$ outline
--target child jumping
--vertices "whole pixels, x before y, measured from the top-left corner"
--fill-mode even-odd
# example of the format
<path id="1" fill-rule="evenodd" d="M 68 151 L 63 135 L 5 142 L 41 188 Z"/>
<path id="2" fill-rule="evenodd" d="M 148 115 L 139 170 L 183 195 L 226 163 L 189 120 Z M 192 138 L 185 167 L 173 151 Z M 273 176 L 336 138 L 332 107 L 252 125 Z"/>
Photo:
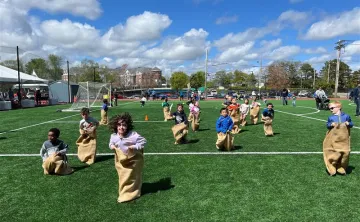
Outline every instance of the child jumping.
<path id="1" fill-rule="evenodd" d="M 43 162 L 42 166 L 44 170 L 44 175 L 52 174 L 63 175 L 72 174 L 73 170 L 68 164 L 66 153 L 68 149 L 68 145 L 62 141 L 58 139 L 60 135 L 60 130 L 56 128 L 51 128 L 48 133 L 48 140 L 44 142 L 40 151 L 40 154 L 42 158 Z"/>
<path id="2" fill-rule="evenodd" d="M 234 140 L 230 132 L 233 128 L 233 123 L 232 119 L 228 114 L 228 110 L 225 108 L 221 108 L 220 112 L 220 116 L 217 121 L 216 123 L 217 139 L 216 144 L 216 148 L 219 150 L 224 150 L 229 151 L 234 148 L 233 144 L 233 140 Z"/>
<path id="3" fill-rule="evenodd" d="M 103 103 L 101 110 L 101 118 L 100 125 L 107 125 L 108 123 L 108 101 L 109 100 L 105 99 L 104 98 Z"/>
<path id="4" fill-rule="evenodd" d="M 117 171 L 119 179 L 119 195 L 117 201 L 119 203 L 130 201 L 135 199 L 141 196 L 142 178 L 142 174 L 144 162 L 143 153 L 143 149 L 146 143 L 146 139 L 133 130 L 133 124 L 132 119 L 129 113 L 123 113 L 115 116 L 111 118 L 109 127 L 113 132 L 110 137 L 109 148 L 115 151 L 115 167 Z"/>
<path id="5" fill-rule="evenodd" d="M 172 114 L 173 118 L 174 120 L 175 118 L 175 125 L 172 127 L 172 131 L 175 139 L 175 143 L 173 144 L 187 143 L 186 136 L 188 132 L 188 120 L 185 113 L 183 109 L 183 104 L 178 104 L 177 107 L 177 111 Z"/>
<path id="6" fill-rule="evenodd" d="M 170 114 L 171 110 L 170 104 L 169 106 L 168 100 L 169 99 L 165 98 L 163 103 L 162 104 L 164 116 L 164 121 L 167 121 L 173 118 L 172 117 Z"/>
<path id="7" fill-rule="evenodd" d="M 264 123 L 264 131 L 266 136 L 272 136 L 274 135 L 272 127 L 272 123 L 274 118 L 274 114 L 273 105 L 272 103 L 268 103 L 267 106 L 267 108 L 265 108 L 262 114 L 262 119 L 261 119 Z"/>
<path id="8" fill-rule="evenodd" d="M 97 150 L 96 143 L 96 130 L 99 124 L 97 120 L 90 116 L 90 110 L 87 108 L 82 108 L 80 112 L 83 119 L 80 121 L 80 125 L 79 126 L 80 136 L 76 142 L 76 143 L 78 147 L 78 157 L 80 161 L 88 164 L 89 165 L 93 164 L 95 162 L 96 154 L 96 148 Z"/>
<path id="9" fill-rule="evenodd" d="M 343 105 L 338 101 L 329 104 L 329 107 L 333 115 L 328 118 L 327 125 L 328 131 L 323 142 L 323 153 L 325 165 L 330 176 L 333 176 L 337 173 L 344 175 L 346 174 L 346 170 L 348 166 L 349 161 L 350 149 L 350 130 L 353 126 L 352 120 L 349 115 L 341 111 Z"/>
<path id="10" fill-rule="evenodd" d="M 231 132 L 234 134 L 236 134 L 240 132 L 241 131 L 240 126 L 240 112 L 239 108 L 240 106 L 237 102 L 236 98 L 232 98 L 231 103 L 231 104 L 227 106 L 228 113 L 231 118 L 233 122 L 233 127 Z"/>

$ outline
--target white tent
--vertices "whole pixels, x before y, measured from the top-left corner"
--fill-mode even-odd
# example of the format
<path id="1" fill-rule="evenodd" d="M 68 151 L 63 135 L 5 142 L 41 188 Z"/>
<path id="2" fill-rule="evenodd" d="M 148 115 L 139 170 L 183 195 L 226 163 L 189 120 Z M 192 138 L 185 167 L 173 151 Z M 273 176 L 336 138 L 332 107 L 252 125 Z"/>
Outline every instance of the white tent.
<path id="1" fill-rule="evenodd" d="M 18 81 L 18 71 L 0 65 L 0 83 L 17 83 Z M 20 72 L 20 77 L 21 83 L 48 83 L 48 80 L 43 79 L 30 75 Z"/>

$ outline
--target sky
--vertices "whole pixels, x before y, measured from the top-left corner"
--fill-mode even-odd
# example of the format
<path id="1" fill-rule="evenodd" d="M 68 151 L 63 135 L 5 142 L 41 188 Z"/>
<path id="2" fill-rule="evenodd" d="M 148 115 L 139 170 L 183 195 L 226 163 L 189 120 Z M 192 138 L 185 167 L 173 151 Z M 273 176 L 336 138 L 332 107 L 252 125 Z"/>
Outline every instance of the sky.
<path id="1" fill-rule="evenodd" d="M 336 58 L 335 43 L 339 40 L 350 40 L 340 58 L 354 70 L 360 69 L 360 2 L 356 0 L 347 0 L 340 3 L 336 0 L 321 1 L 317 0 L 193 0 L 36 0 L 0 0 L 0 46 L 19 47 L 26 52 L 44 57 L 51 53 L 61 56 L 73 66 L 77 65 L 85 58 L 94 60 L 113 69 L 127 63 L 129 67 L 156 66 L 163 70 L 163 74 L 168 75 L 175 71 L 184 71 L 189 74 L 205 69 L 206 49 L 208 53 L 208 72 L 212 74 L 219 70 L 232 71 L 236 69 L 248 72 L 258 72 L 260 64 L 264 67 L 278 60 L 286 60 L 307 62 L 313 65 L 317 70 L 321 69 L 325 61 Z"/>

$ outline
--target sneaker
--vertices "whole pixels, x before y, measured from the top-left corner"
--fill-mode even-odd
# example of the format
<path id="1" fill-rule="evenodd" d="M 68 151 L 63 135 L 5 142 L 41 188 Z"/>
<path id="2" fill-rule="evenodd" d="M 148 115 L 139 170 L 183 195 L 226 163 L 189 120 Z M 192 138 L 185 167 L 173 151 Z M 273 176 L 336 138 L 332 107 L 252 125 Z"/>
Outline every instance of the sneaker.
<path id="1" fill-rule="evenodd" d="M 342 175 L 346 175 L 346 173 L 345 169 L 341 167 L 342 168 L 338 168 L 337 170 L 337 174 L 338 173 Z"/>

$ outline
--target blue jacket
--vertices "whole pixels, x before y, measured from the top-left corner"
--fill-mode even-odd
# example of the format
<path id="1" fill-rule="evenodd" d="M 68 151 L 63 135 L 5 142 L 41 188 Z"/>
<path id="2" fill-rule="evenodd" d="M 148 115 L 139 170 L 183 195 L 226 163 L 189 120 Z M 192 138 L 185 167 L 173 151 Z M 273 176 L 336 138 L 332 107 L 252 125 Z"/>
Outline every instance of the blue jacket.
<path id="1" fill-rule="evenodd" d="M 269 117 L 273 119 L 274 117 L 274 110 L 273 109 L 269 110 L 268 108 L 265 108 L 263 111 L 262 115 L 265 117 Z"/>
<path id="2" fill-rule="evenodd" d="M 338 115 L 331 115 L 329 118 L 328 116 L 327 127 L 329 129 L 333 128 L 332 127 L 331 125 L 333 122 L 338 123 L 343 123 L 347 121 L 349 122 L 349 126 L 347 127 L 352 128 L 353 126 L 353 124 L 350 116 L 347 114 L 343 112 L 341 112 L 340 119 Z"/>
<path id="3" fill-rule="evenodd" d="M 225 134 L 228 131 L 232 130 L 233 126 L 234 125 L 232 120 L 230 116 L 229 115 L 225 117 L 221 116 L 218 119 L 216 123 L 216 129 L 217 133 L 219 133 L 221 132 Z"/>

